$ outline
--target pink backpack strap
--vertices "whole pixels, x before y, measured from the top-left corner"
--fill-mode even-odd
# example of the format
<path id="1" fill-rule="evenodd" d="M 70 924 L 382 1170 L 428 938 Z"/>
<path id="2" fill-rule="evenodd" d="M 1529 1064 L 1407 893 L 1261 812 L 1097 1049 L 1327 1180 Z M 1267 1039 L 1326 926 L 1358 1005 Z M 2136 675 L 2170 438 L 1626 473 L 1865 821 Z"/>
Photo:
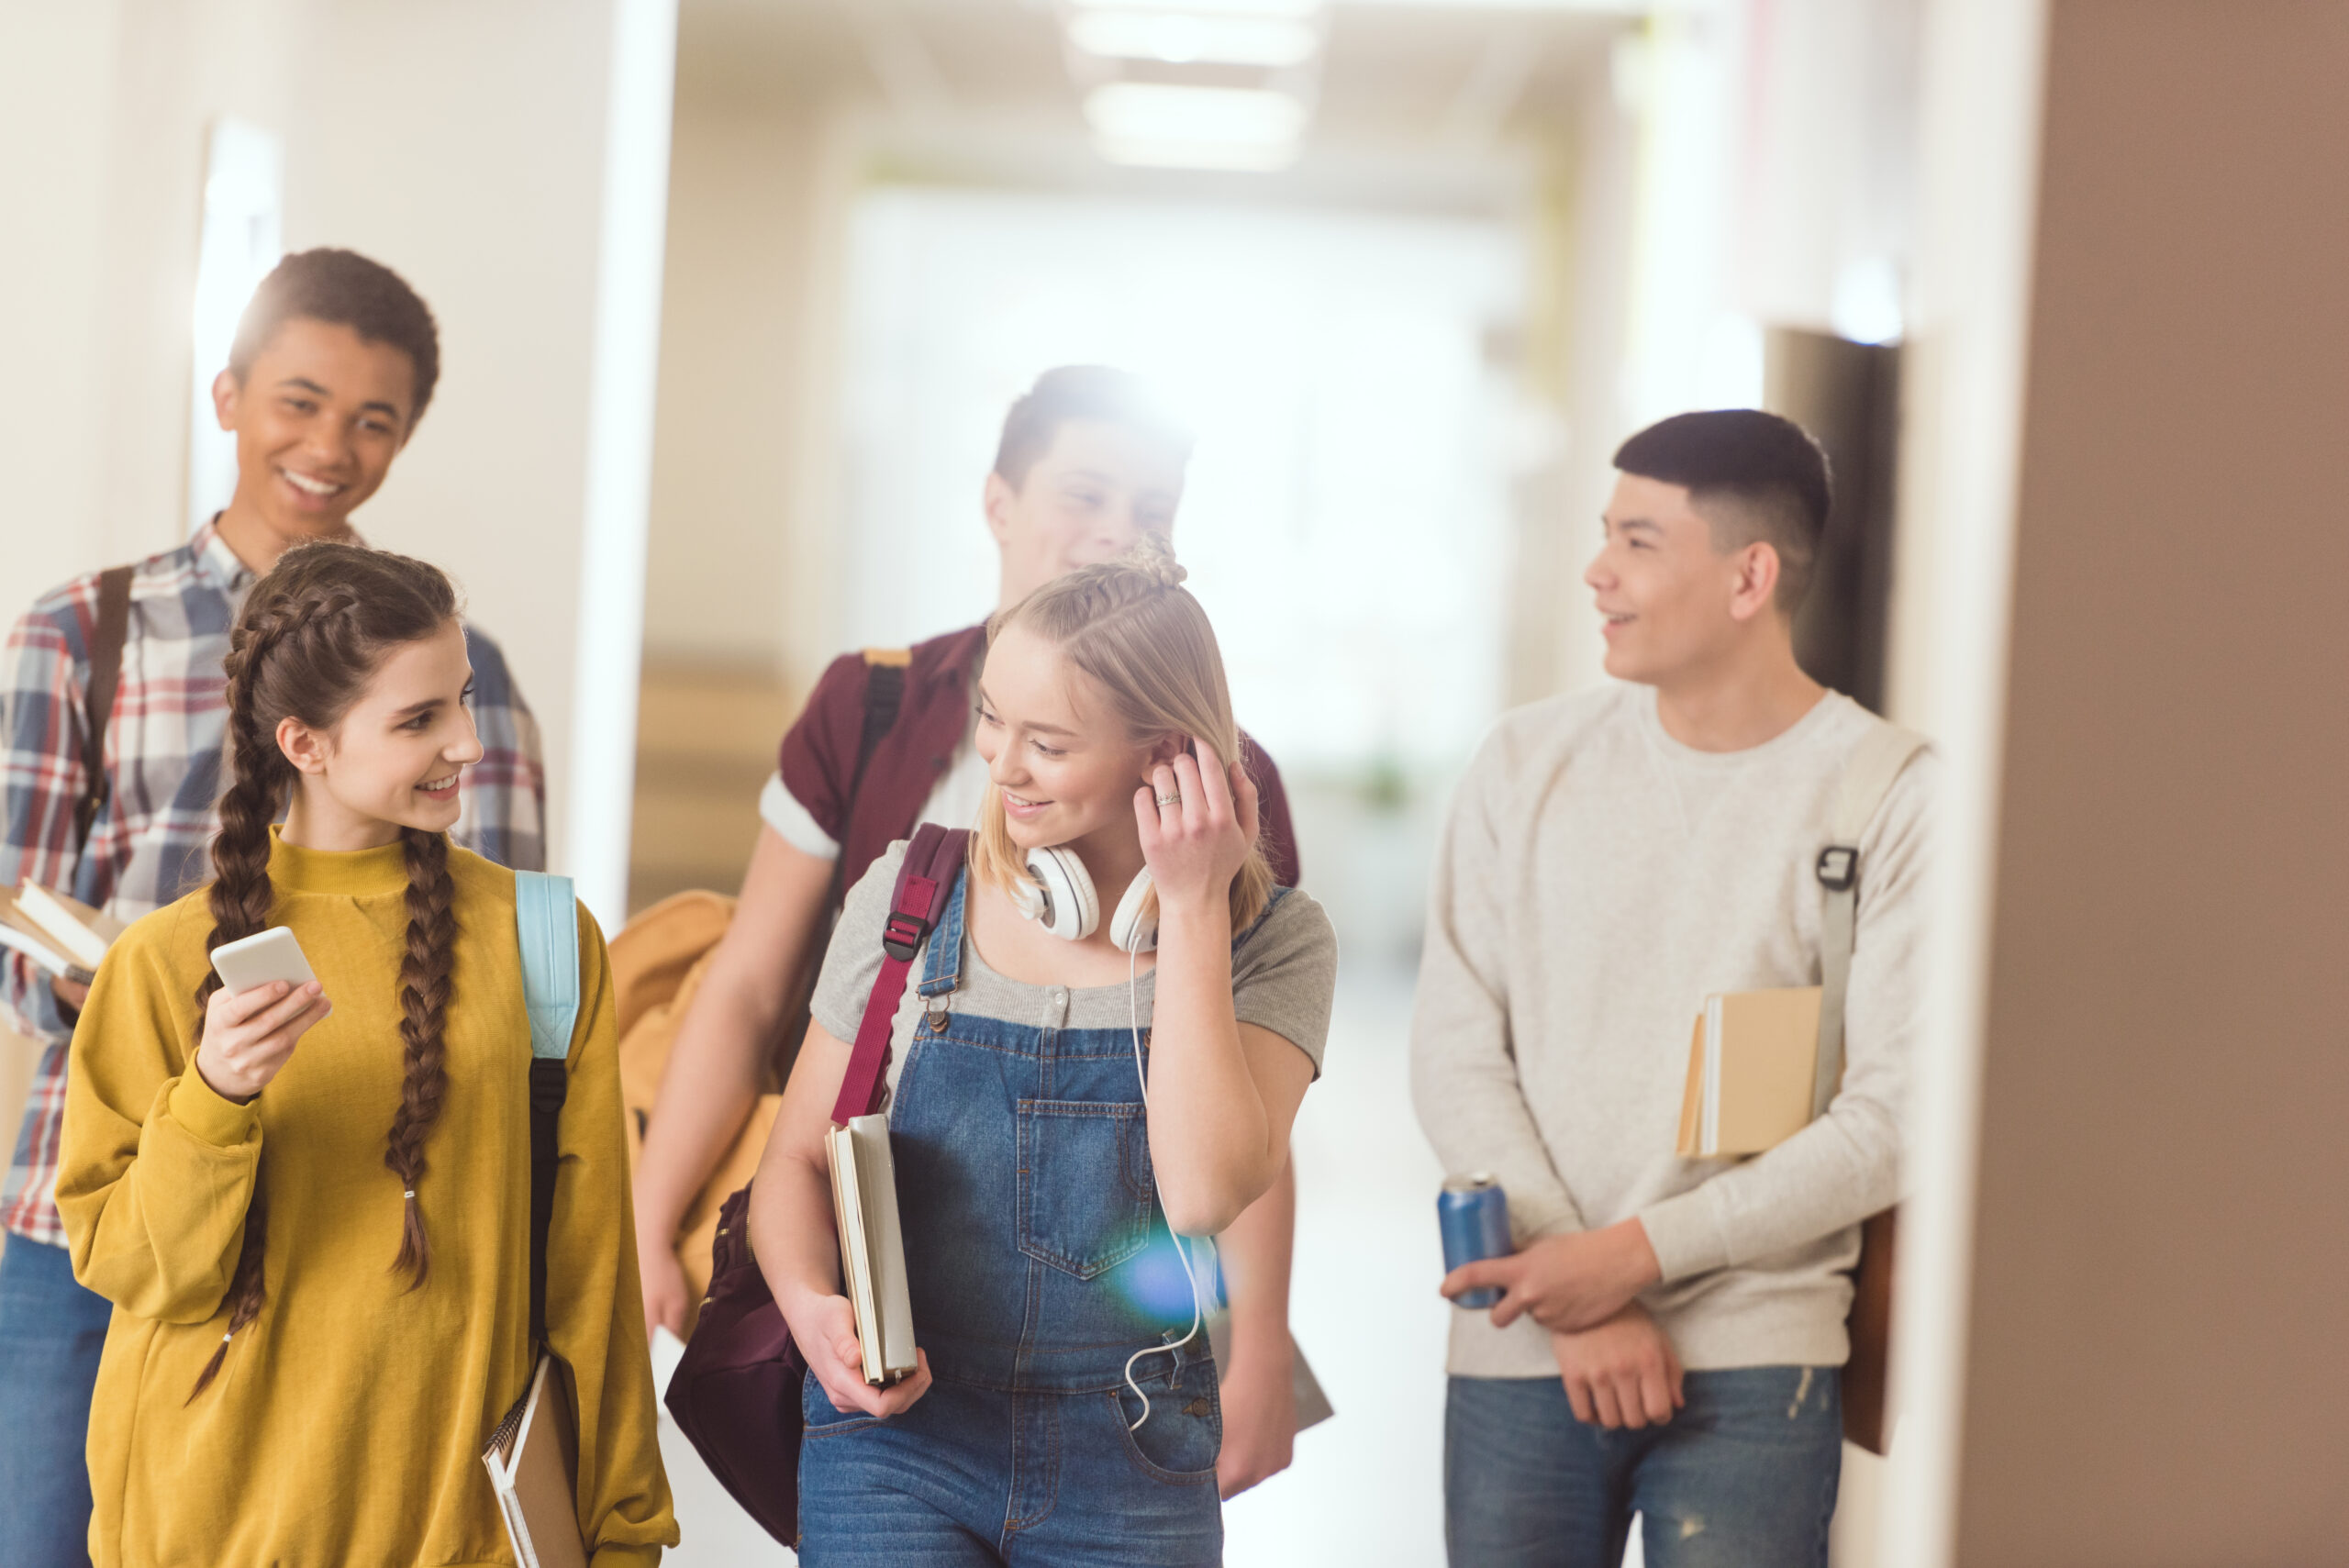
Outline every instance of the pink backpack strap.
<path id="1" fill-rule="evenodd" d="M 965 858 L 970 832 L 925 822 L 917 828 L 901 865 L 883 937 L 884 962 L 871 992 L 832 1117 L 835 1126 L 879 1110 L 884 1098 L 892 1052 L 891 1031 L 911 964 L 932 930 Z"/>

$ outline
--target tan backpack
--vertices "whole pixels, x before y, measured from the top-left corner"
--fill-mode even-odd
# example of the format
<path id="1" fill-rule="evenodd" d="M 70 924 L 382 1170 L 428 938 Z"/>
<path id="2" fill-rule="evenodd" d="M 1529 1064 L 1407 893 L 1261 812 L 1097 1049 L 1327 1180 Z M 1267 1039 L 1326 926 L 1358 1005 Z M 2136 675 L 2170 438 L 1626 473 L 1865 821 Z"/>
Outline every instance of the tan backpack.
<path id="1" fill-rule="evenodd" d="M 631 1175 L 666 1069 L 672 1044 L 735 910 L 737 899 L 703 889 L 674 894 L 631 917 L 608 943 L 618 1012 L 619 1063 Z M 686 1209 L 674 1243 L 690 1293 L 685 1337 L 689 1338 L 709 1284 L 718 1216 L 728 1195 L 747 1185 L 755 1173 L 779 1105 L 782 1082 L 807 1025 L 815 975 L 809 972 L 796 983 L 777 1057 L 768 1064 L 765 1088 L 742 1129 Z M 862 652 L 867 673 L 859 748 L 849 796 L 856 798 L 877 743 L 898 717 L 911 656 L 907 649 L 873 648 Z M 820 957 L 845 890 L 839 861 L 811 951 Z"/>
<path id="2" fill-rule="evenodd" d="M 635 1167 L 675 1036 L 733 915 L 736 899 L 714 892 L 696 890 L 677 894 L 637 914 L 610 940 L 609 951 L 617 1002 L 619 1070 L 631 1173 Z M 689 1289 L 685 1333 L 689 1338 L 710 1278 L 712 1244 L 720 1206 L 726 1196 L 750 1182 L 763 1152 L 782 1095 L 772 1091 L 762 1094 L 748 1120 L 686 1210 L 674 1241 Z"/>

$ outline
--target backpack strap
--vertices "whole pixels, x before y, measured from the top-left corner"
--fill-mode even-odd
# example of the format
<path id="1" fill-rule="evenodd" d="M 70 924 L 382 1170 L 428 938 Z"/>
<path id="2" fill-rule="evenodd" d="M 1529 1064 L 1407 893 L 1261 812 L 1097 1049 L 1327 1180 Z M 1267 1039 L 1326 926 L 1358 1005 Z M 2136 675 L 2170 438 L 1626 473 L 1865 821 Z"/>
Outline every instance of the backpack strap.
<path id="1" fill-rule="evenodd" d="M 534 872 L 516 872 L 517 925 L 530 1036 L 529 1097 L 530 1123 L 530 1326 L 535 1343 L 546 1340 L 546 1256 L 559 1155 L 559 1124 L 568 1088 L 567 1059 L 581 1003 L 576 901 L 572 879 Z"/>
<path id="2" fill-rule="evenodd" d="M 911 964 L 930 934 L 964 861 L 971 834 L 967 829 L 949 830 L 932 822 L 918 827 L 902 862 L 883 935 L 884 962 L 869 996 L 832 1116 L 835 1126 L 880 1109 L 885 1096 L 886 1073 L 892 1052 L 891 1030 Z"/>
<path id="3" fill-rule="evenodd" d="M 1844 1016 L 1856 929 L 1856 905 L 1861 867 L 1859 842 L 1900 773 L 1928 743 L 1923 736 L 1885 721 L 1875 720 L 1845 765 L 1828 845 L 1820 853 L 1815 869 L 1825 897 L 1820 930 L 1822 984 L 1814 1092 L 1814 1116 L 1823 1115 L 1839 1087 L 1844 1062 Z"/>
<path id="4" fill-rule="evenodd" d="M 849 837 L 863 784 L 879 742 L 894 726 L 901 710 L 911 654 L 910 649 L 867 648 L 862 652 L 866 673 L 859 744 L 843 810 L 825 901 L 810 940 L 811 949 L 820 956 L 845 897 Z M 775 1037 L 773 1063 L 778 1079 L 785 1078 L 809 1023 L 814 975 L 812 969 L 796 981 L 788 1020 Z"/>
<path id="5" fill-rule="evenodd" d="M 846 891 L 845 873 L 849 828 L 869 765 L 880 741 L 894 726 L 901 710 L 911 650 L 868 648 L 863 653 L 866 674 L 859 746 L 841 817 L 839 851 L 835 857 L 825 911 L 835 914 L 841 906 Z"/>
<path id="6" fill-rule="evenodd" d="M 124 565 L 104 571 L 98 578 L 95 622 L 88 651 L 90 676 L 86 690 L 81 749 L 85 787 L 75 811 L 76 855 L 83 849 L 110 792 L 105 764 L 105 741 L 117 689 L 128 631 L 128 611 L 135 568 Z"/>

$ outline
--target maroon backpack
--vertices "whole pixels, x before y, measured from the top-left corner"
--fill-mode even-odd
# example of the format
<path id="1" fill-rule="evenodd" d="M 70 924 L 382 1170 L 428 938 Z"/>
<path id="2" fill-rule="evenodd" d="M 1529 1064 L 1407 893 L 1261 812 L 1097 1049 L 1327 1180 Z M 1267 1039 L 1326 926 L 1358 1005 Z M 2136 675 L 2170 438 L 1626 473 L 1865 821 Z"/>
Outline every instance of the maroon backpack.
<path id="1" fill-rule="evenodd" d="M 723 1204 L 713 1245 L 713 1274 L 695 1330 L 669 1384 L 664 1401 L 680 1429 L 732 1496 L 778 1540 L 795 1546 L 798 1536 L 798 1453 L 804 1425 L 801 1399 L 807 1367 L 753 1255 L 748 1227 L 751 1186 L 744 1186 Z M 963 863 L 970 833 L 925 823 L 917 828 L 900 869 L 884 936 L 885 960 L 867 1003 L 832 1118 L 836 1125 L 879 1109 L 885 1096 L 892 1026 L 910 968 Z"/>

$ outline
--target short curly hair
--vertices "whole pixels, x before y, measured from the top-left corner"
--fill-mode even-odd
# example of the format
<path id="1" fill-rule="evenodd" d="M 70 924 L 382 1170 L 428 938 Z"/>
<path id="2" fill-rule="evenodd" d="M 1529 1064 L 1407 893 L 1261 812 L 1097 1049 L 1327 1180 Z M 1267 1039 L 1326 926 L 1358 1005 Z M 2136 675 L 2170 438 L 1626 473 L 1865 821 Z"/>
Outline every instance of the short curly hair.
<path id="1" fill-rule="evenodd" d="M 413 366 L 415 403 L 408 423 L 412 429 L 430 402 L 440 373 L 438 328 L 427 304 L 395 271 L 348 249 L 320 248 L 286 255 L 260 284 L 241 317 L 230 351 L 228 368 L 241 384 L 255 357 L 288 320 L 305 318 L 348 327 L 365 340 L 388 344 L 407 353 Z"/>

